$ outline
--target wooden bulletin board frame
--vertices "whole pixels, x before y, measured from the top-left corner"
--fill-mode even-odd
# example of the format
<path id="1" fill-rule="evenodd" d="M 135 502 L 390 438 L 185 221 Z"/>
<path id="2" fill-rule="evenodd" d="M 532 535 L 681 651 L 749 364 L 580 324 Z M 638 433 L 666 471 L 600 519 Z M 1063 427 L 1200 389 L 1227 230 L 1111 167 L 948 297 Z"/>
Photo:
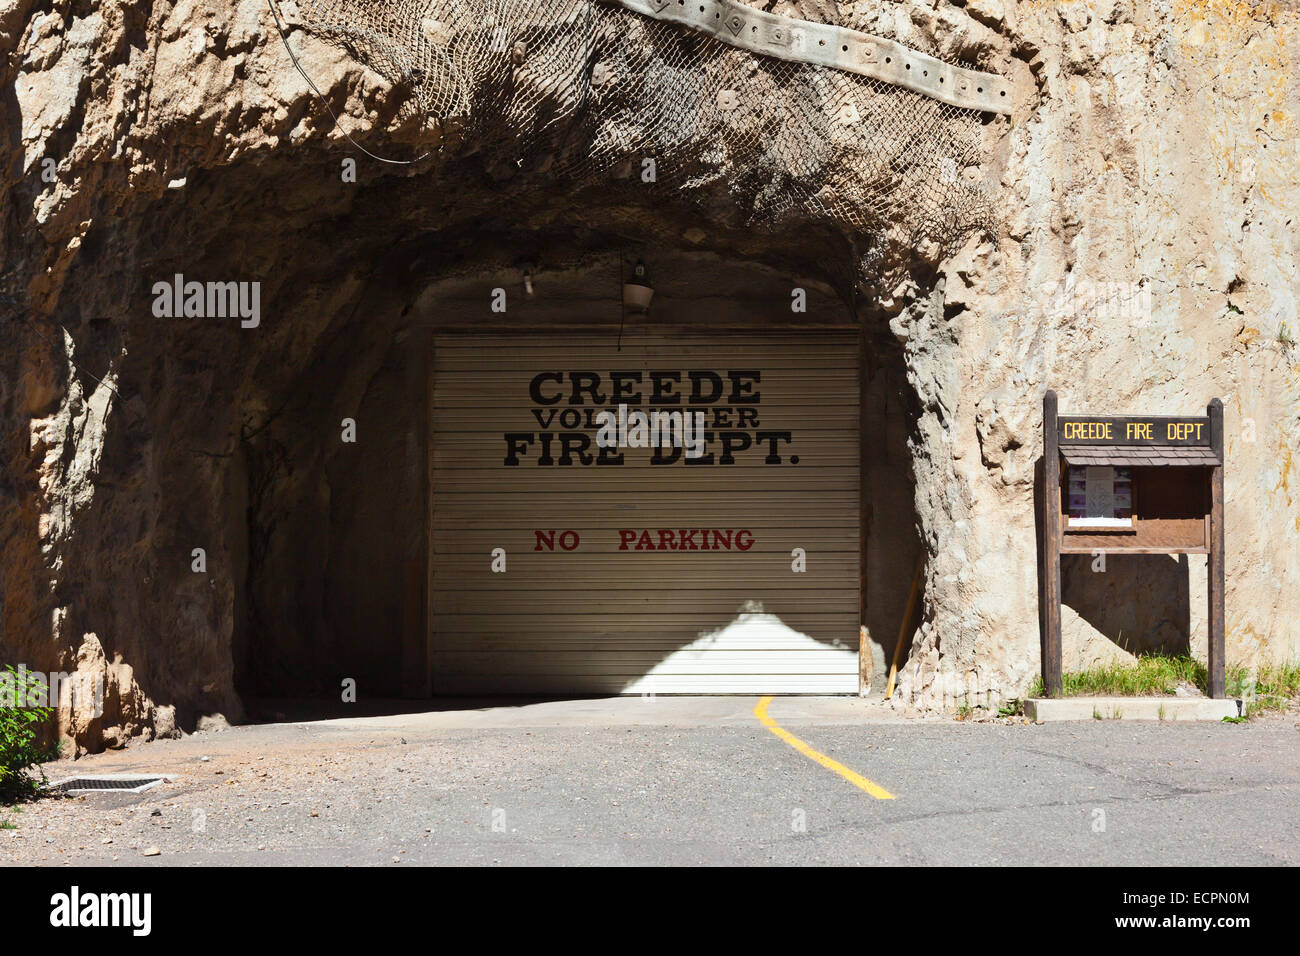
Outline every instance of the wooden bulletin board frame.
<path id="1" fill-rule="evenodd" d="M 1044 556 L 1040 585 L 1043 683 L 1048 697 L 1062 694 L 1061 612 L 1061 554 L 1207 554 L 1210 697 L 1223 698 L 1226 693 L 1225 666 L 1224 459 L 1223 404 L 1217 397 L 1210 402 L 1205 416 L 1060 416 L 1056 392 L 1048 389 L 1044 397 L 1044 468 L 1040 527 Z M 1069 465 L 1067 458 L 1087 463 L 1117 463 L 1133 469 L 1133 528 L 1069 529 L 1065 505 L 1069 487 L 1062 482 Z"/>

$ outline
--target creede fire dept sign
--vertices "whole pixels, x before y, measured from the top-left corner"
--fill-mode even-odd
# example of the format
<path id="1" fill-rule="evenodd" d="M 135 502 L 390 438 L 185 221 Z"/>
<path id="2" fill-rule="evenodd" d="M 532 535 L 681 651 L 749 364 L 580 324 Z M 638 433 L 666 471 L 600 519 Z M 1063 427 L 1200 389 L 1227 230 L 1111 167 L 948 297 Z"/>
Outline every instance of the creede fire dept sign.
<path id="1" fill-rule="evenodd" d="M 430 643 L 435 693 L 856 693 L 859 687 L 860 415 L 859 349 L 856 335 L 829 334 L 803 338 L 632 338 L 597 346 L 590 337 L 442 335 L 436 340 L 432 394 Z"/>
<path id="2" fill-rule="evenodd" d="M 1060 415 L 1055 390 L 1044 395 L 1044 440 L 1042 508 L 1039 525 L 1044 559 L 1040 579 L 1043 684 L 1049 696 L 1062 693 L 1061 603 L 1061 555 L 1143 554 L 1207 554 L 1209 696 L 1225 697 L 1225 587 L 1223 402 L 1216 398 L 1209 403 L 1205 416 L 1146 416 Z M 1150 595 L 1134 594 L 1132 600 L 1150 600 Z"/>

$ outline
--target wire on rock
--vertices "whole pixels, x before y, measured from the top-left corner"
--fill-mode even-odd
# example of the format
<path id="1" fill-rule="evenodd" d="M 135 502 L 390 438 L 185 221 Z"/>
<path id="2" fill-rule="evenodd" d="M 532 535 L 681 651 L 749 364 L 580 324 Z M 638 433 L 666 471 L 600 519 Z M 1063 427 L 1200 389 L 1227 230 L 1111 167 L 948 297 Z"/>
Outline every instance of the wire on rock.
<path id="1" fill-rule="evenodd" d="M 315 83 L 303 68 L 298 58 L 290 46 L 285 29 L 275 5 L 275 0 L 266 0 L 285 48 L 295 67 L 328 112 L 335 126 L 352 145 L 373 160 L 393 165 L 412 165 L 426 159 L 430 154 L 429 150 L 412 160 L 398 160 L 387 158 L 374 154 L 359 143 L 341 126 L 337 115 Z"/>

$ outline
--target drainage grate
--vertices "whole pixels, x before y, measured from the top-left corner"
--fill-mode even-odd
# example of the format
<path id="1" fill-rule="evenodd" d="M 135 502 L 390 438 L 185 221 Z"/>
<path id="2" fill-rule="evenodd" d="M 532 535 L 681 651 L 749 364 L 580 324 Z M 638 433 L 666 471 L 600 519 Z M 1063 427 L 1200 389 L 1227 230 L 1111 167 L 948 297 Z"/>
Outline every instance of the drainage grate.
<path id="1" fill-rule="evenodd" d="M 105 776 L 79 777 L 49 783 L 46 790 L 66 794 L 88 793 L 109 791 L 116 792 L 141 793 L 161 784 L 168 778 L 161 776 L 148 776 L 106 775 Z"/>

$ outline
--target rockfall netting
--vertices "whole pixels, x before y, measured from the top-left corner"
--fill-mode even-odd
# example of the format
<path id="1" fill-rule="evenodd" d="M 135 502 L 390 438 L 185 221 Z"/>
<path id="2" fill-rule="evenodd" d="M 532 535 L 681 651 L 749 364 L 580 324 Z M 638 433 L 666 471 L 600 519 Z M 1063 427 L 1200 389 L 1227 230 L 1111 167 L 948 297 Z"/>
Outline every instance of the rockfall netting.
<path id="1" fill-rule="evenodd" d="M 687 28 L 590 0 L 297 0 L 298 18 L 307 30 L 345 46 L 376 72 L 410 90 L 411 103 L 443 128 L 444 140 L 535 177 L 551 177 L 558 188 L 667 189 L 716 213 L 722 210 L 748 228 L 789 228 L 805 222 L 829 227 L 849 241 L 859 279 L 879 281 L 881 271 L 929 243 L 931 256 L 950 251 L 978 230 L 992 233 L 993 202 L 987 188 L 962 174 L 980 161 L 981 113 L 948 105 L 909 89 L 840 69 L 762 56 Z"/>

